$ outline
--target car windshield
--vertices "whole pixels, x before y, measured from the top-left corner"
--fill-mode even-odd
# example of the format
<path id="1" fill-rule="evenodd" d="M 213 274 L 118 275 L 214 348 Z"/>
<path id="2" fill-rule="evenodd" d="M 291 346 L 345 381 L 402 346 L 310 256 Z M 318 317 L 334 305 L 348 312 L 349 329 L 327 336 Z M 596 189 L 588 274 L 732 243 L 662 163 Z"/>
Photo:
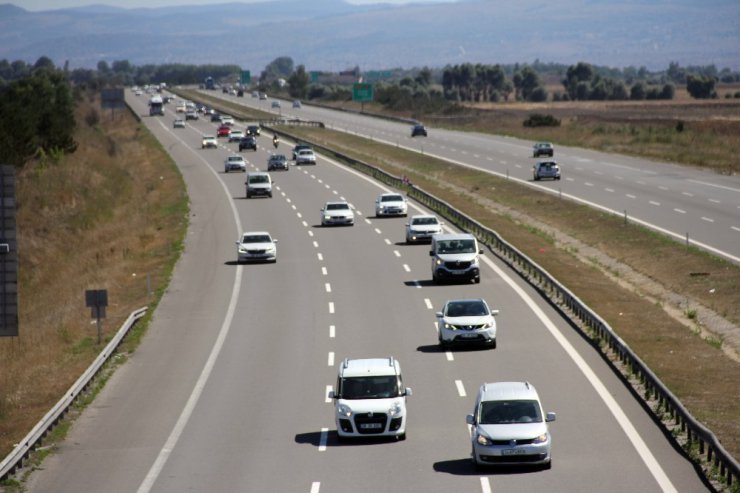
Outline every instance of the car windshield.
<path id="1" fill-rule="evenodd" d="M 243 161 L 243 158 L 239 156 L 233 156 L 228 158 L 229 161 L 239 162 Z"/>
<path id="2" fill-rule="evenodd" d="M 326 210 L 344 210 L 349 209 L 349 205 L 345 203 L 335 203 L 331 204 L 327 204 L 326 206 Z"/>
<path id="3" fill-rule="evenodd" d="M 381 201 L 384 202 L 396 202 L 403 201 L 403 197 L 399 195 L 387 195 L 381 197 Z"/>
<path id="4" fill-rule="evenodd" d="M 269 235 L 260 234 L 258 235 L 244 235 L 241 243 L 270 243 L 271 239 Z"/>
<path id="5" fill-rule="evenodd" d="M 270 182 L 268 176 L 262 175 L 256 175 L 258 176 L 254 176 L 250 177 L 249 182 L 252 183 L 266 183 Z"/>
<path id="6" fill-rule="evenodd" d="M 485 401 L 480 404 L 480 424 L 505 424 L 542 422 L 542 417 L 539 406 L 536 400 L 510 400 L 506 401 Z"/>
<path id="7" fill-rule="evenodd" d="M 397 377 L 392 374 L 387 376 L 374 376 L 360 377 L 342 378 L 340 384 L 340 394 L 343 399 L 373 399 L 395 397 L 399 395 L 399 387 Z"/>
<path id="8" fill-rule="evenodd" d="M 270 159 L 271 161 L 275 161 L 280 162 L 285 161 L 288 159 L 283 155 L 273 155 Z"/>
<path id="9" fill-rule="evenodd" d="M 475 241 L 471 239 L 464 239 L 462 240 L 443 240 L 438 243 L 438 249 L 439 253 L 475 253 Z"/>
<path id="10" fill-rule="evenodd" d="M 415 225 L 435 225 L 438 223 L 436 218 L 434 217 L 423 217 L 421 218 L 416 218 L 412 219 L 412 224 Z"/>
<path id="11" fill-rule="evenodd" d="M 457 301 L 448 303 L 446 309 L 446 316 L 449 317 L 482 316 L 489 315 L 485 304 L 478 300 L 472 300 L 470 301 Z"/>
<path id="12" fill-rule="evenodd" d="M 299 151 L 299 154 L 304 155 L 312 155 L 313 153 L 313 151 L 306 149 L 302 149 L 304 150 Z"/>

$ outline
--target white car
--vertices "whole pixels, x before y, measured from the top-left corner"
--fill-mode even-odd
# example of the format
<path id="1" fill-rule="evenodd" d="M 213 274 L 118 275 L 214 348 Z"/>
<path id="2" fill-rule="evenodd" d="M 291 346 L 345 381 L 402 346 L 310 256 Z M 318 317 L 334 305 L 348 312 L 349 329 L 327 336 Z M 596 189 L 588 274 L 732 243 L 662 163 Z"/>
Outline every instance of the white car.
<path id="1" fill-rule="evenodd" d="M 351 437 L 394 437 L 400 441 L 406 438 L 406 397 L 412 395 L 412 390 L 403 386 L 402 375 L 400 365 L 394 357 L 388 358 L 344 359 L 339 367 L 336 387 L 328 394 L 335 402 L 335 420 L 339 439 Z"/>
<path id="2" fill-rule="evenodd" d="M 256 231 L 258 232 L 246 232 L 241 236 L 240 240 L 236 242 L 238 262 L 259 261 L 276 262 L 277 258 L 276 245 L 278 239 L 273 239 L 268 232 Z"/>
<path id="3" fill-rule="evenodd" d="M 329 201 L 321 210 L 321 226 L 336 225 L 354 225 L 354 214 L 349 204 L 345 201 Z"/>
<path id="4" fill-rule="evenodd" d="M 239 171 L 246 172 L 246 162 L 244 158 L 240 155 L 230 155 L 225 159 L 224 164 L 224 172 L 227 173 L 233 170 Z"/>
<path id="5" fill-rule="evenodd" d="M 232 129 L 229 135 L 228 140 L 230 142 L 239 142 L 245 135 L 243 131 L 242 130 Z"/>
<path id="6" fill-rule="evenodd" d="M 406 243 L 411 243 L 425 241 L 431 241 L 432 235 L 442 233 L 442 223 L 433 215 L 414 215 L 406 225 Z"/>
<path id="7" fill-rule="evenodd" d="M 298 100 L 294 100 L 292 104 L 292 107 L 298 109 L 300 109 L 302 106 L 300 101 Z"/>
<path id="8" fill-rule="evenodd" d="M 217 148 L 218 146 L 218 142 L 216 137 L 214 136 L 203 136 L 202 139 L 202 149 L 209 148 Z"/>
<path id="9" fill-rule="evenodd" d="M 534 387 L 529 382 L 497 382 L 484 384 L 480 387 L 472 414 L 466 416 L 466 422 L 471 428 L 472 460 L 476 469 L 489 465 L 541 465 L 548 469 L 551 467 L 551 437 L 547 423 L 556 420 L 556 414 L 551 412 L 544 414 L 539 397 Z"/>
<path id="10" fill-rule="evenodd" d="M 185 121 L 182 119 L 175 119 L 173 122 L 173 128 L 185 128 Z"/>
<path id="11" fill-rule="evenodd" d="M 382 193 L 376 198 L 375 205 L 375 211 L 376 217 L 398 215 L 403 216 L 407 216 L 407 200 L 403 195 L 396 193 Z"/>
<path id="12" fill-rule="evenodd" d="M 235 121 L 233 117 L 228 115 L 221 115 L 221 116 L 220 120 L 222 125 L 234 126 L 235 122 Z"/>
<path id="13" fill-rule="evenodd" d="M 275 100 L 271 102 L 271 107 L 274 108 L 280 108 L 281 106 L 281 105 L 280 101 Z"/>
<path id="14" fill-rule="evenodd" d="M 316 165 L 316 157 L 314 152 L 310 149 L 299 149 L 295 155 L 296 165 Z"/>
<path id="15" fill-rule="evenodd" d="M 438 329 L 438 338 L 440 345 L 444 347 L 454 343 L 468 344 L 466 343 L 484 344 L 496 349 L 497 342 L 496 338 L 497 328 L 494 316 L 498 314 L 499 310 L 491 310 L 483 299 L 457 299 L 447 301 L 441 311 L 436 313 Z"/>

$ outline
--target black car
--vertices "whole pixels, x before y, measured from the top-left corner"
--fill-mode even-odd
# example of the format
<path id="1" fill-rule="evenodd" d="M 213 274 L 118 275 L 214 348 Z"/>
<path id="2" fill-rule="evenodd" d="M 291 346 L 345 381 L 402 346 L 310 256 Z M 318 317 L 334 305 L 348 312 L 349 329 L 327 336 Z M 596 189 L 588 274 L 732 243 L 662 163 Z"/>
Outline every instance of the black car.
<path id="1" fill-rule="evenodd" d="M 296 160 L 298 152 L 301 150 L 306 149 L 311 149 L 311 146 L 307 144 L 301 143 L 296 145 L 295 145 L 292 152 L 292 160 Z"/>
<path id="2" fill-rule="evenodd" d="M 249 125 L 246 129 L 246 133 L 248 136 L 252 136 L 256 137 L 260 135 L 260 127 L 257 125 Z"/>
<path id="3" fill-rule="evenodd" d="M 420 136 L 427 136 L 427 131 L 424 125 L 418 124 L 412 128 L 411 137 Z"/>
<path id="4" fill-rule="evenodd" d="M 274 154 L 269 157 L 267 167 L 268 171 L 277 170 L 282 170 L 289 171 L 289 163 L 286 156 L 282 154 Z"/>
<path id="5" fill-rule="evenodd" d="M 242 138 L 239 142 L 239 151 L 242 151 L 244 149 L 251 149 L 257 152 L 257 143 L 256 139 L 252 136 L 247 136 Z"/>
<path id="6" fill-rule="evenodd" d="M 211 114 L 211 119 L 210 117 L 211 122 L 220 122 L 221 120 L 221 116 L 219 113 L 215 112 Z"/>

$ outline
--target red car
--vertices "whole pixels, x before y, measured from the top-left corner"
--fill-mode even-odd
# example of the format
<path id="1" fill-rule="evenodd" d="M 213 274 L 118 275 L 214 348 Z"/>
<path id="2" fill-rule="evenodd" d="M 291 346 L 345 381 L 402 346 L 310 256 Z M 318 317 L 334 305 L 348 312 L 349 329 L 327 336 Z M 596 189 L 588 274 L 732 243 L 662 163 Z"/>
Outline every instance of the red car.
<path id="1" fill-rule="evenodd" d="M 231 133 L 231 127 L 227 125 L 222 125 L 218 128 L 217 132 L 217 136 L 220 137 L 229 137 Z"/>

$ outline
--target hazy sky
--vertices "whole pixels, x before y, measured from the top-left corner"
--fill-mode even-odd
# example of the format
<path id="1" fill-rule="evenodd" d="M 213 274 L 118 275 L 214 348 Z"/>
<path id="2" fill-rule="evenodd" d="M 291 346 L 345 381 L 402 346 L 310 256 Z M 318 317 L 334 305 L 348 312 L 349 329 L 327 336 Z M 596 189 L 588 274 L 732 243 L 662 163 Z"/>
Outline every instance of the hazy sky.
<path id="1" fill-rule="evenodd" d="M 98 4 L 128 8 L 173 6 L 180 5 L 198 5 L 232 3 L 251 3 L 255 1 L 266 1 L 264 0 L 6 0 L 7 2 L 18 6 L 30 11 L 36 11 L 47 10 Z M 398 4 L 426 2 L 455 1 L 453 0 L 344 0 L 349 3 L 362 4 L 383 3 Z"/>

